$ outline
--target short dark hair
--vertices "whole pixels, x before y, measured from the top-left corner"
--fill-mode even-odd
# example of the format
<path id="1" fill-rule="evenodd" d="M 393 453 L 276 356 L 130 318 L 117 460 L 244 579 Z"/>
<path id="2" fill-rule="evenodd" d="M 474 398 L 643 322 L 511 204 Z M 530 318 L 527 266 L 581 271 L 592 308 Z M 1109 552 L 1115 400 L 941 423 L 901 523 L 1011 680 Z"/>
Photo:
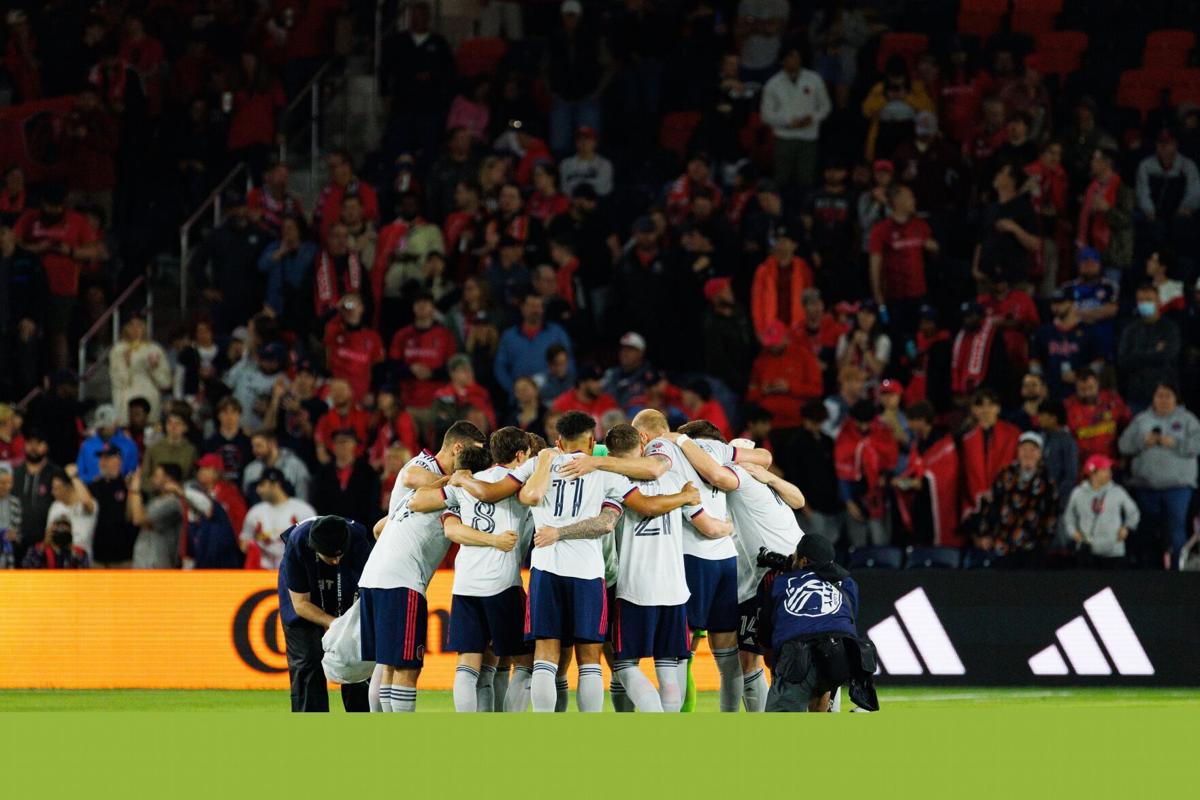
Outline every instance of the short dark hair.
<path id="1" fill-rule="evenodd" d="M 260 428 L 251 433 L 251 438 L 263 438 L 273 442 L 277 441 L 277 435 L 275 430 L 270 428 Z"/>
<path id="2" fill-rule="evenodd" d="M 569 351 L 561 344 L 552 344 L 545 350 L 545 360 L 547 365 L 561 354 L 565 354 Z"/>
<path id="3" fill-rule="evenodd" d="M 456 444 L 474 444 L 482 447 L 487 445 L 487 438 L 477 426 L 467 420 L 461 420 L 452 424 L 447 430 L 443 438 L 443 447 Z"/>
<path id="4" fill-rule="evenodd" d="M 707 402 L 712 399 L 712 390 L 708 381 L 703 378 L 696 378 L 686 384 L 685 389 L 694 393 L 699 396 L 702 401 Z"/>
<path id="5" fill-rule="evenodd" d="M 216 410 L 219 413 L 228 409 L 233 409 L 240 413 L 242 412 L 242 405 L 233 395 L 226 395 L 217 403 Z"/>
<path id="6" fill-rule="evenodd" d="M 1000 399 L 998 394 L 995 390 L 985 387 L 977 390 L 971 397 L 971 406 L 979 406 L 988 403 L 1000 405 Z"/>
<path id="7" fill-rule="evenodd" d="M 528 433 L 518 428 L 511 426 L 506 426 L 497 430 L 491 435 L 488 446 L 492 457 L 496 463 L 503 464 L 513 461 L 521 451 L 528 451 L 530 447 L 530 438 Z"/>
<path id="8" fill-rule="evenodd" d="M 1177 256 L 1175 250 L 1169 247 L 1158 247 L 1153 252 L 1157 257 L 1158 262 L 1164 267 L 1164 271 L 1168 274 L 1172 274 L 1173 270 L 1177 263 Z"/>
<path id="9" fill-rule="evenodd" d="M 178 463 L 165 462 L 158 465 L 166 476 L 177 483 L 183 481 L 183 472 L 181 467 Z"/>
<path id="10" fill-rule="evenodd" d="M 936 415 L 935 409 L 931 403 L 925 400 L 919 400 L 910 405 L 906 411 L 906 415 L 909 420 L 922 420 L 932 424 L 935 419 Z"/>
<path id="11" fill-rule="evenodd" d="M 144 412 L 149 413 L 151 409 L 151 405 L 147 399 L 141 396 L 137 396 L 130 399 L 127 404 L 127 408 L 131 410 L 136 407 L 140 407 Z"/>
<path id="12" fill-rule="evenodd" d="M 1140 283 L 1135 290 L 1135 294 L 1144 292 L 1147 293 L 1152 293 L 1157 295 L 1158 291 L 1155 286 L 1149 283 Z"/>
<path id="13" fill-rule="evenodd" d="M 716 440 L 724 443 L 726 440 L 720 430 L 711 422 L 707 420 L 693 420 L 679 427 L 677 432 L 694 438 Z"/>
<path id="14" fill-rule="evenodd" d="M 596 422 L 590 415 L 580 411 L 570 411 L 563 414 L 556 423 L 555 428 L 558 435 L 563 441 L 571 441 L 579 438 L 590 432 L 595 430 Z"/>
<path id="15" fill-rule="evenodd" d="M 529 432 L 530 442 L 530 456 L 532 457 L 549 447 L 549 444 L 541 434 Z"/>
<path id="16" fill-rule="evenodd" d="M 459 453 L 456 460 L 456 469 L 465 469 L 473 473 L 488 469 L 493 463 L 490 451 L 486 448 L 474 447 L 465 447 Z"/>
<path id="17" fill-rule="evenodd" d="M 801 409 L 801 418 L 815 423 L 823 423 L 827 421 L 829 416 L 828 409 L 822 399 L 818 398 L 811 398 L 804 403 Z M 747 421 L 751 420 L 747 409 Z"/>
<path id="18" fill-rule="evenodd" d="M 358 437 L 357 432 L 351 427 L 346 427 L 335 430 L 332 434 L 332 439 L 336 440 L 340 438 L 348 438 L 358 442 Z"/>
<path id="19" fill-rule="evenodd" d="M 605 437 L 604 442 L 611 455 L 624 455 L 629 453 L 640 454 L 642 443 L 640 433 L 631 425 L 627 423 L 620 423 L 610 428 Z"/>
<path id="20" fill-rule="evenodd" d="M 1038 407 L 1038 412 L 1053 416 L 1059 424 L 1065 424 L 1067 419 L 1067 414 L 1064 403 L 1060 400 L 1050 398 L 1040 403 Z"/>

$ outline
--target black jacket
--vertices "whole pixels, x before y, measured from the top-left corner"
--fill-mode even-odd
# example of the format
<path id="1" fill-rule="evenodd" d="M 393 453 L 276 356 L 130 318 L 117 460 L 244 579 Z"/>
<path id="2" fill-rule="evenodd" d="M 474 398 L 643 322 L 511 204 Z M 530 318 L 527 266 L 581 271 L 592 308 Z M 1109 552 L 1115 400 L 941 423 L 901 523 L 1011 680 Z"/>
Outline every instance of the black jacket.
<path id="1" fill-rule="evenodd" d="M 312 503 L 321 515 L 335 515 L 372 525 L 381 515 L 380 505 L 381 493 L 379 476 L 363 458 L 355 460 L 347 485 L 343 490 L 338 477 L 338 469 L 332 462 L 321 466 L 315 477 L 312 492 Z"/>

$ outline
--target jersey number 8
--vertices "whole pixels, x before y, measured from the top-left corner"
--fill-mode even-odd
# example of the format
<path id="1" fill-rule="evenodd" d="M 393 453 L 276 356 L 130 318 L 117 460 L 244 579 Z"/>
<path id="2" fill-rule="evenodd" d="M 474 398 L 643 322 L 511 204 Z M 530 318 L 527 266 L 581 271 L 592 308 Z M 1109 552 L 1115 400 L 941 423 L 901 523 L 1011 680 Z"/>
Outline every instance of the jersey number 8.
<path id="1" fill-rule="evenodd" d="M 494 514 L 495 512 L 495 504 L 488 502 L 477 502 L 475 505 L 475 515 L 472 519 L 470 527 L 484 533 L 493 533 L 495 528 Z"/>

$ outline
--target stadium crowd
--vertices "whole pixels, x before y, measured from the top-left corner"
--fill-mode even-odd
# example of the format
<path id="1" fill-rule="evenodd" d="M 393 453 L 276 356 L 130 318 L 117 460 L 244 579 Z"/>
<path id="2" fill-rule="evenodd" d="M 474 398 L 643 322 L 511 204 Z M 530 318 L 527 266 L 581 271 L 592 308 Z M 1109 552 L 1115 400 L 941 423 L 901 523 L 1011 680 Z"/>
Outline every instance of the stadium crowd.
<path id="1" fill-rule="evenodd" d="M 36 183 L 8 164 L 0 192 L 0 392 L 0 566 L 276 567 L 285 528 L 319 511 L 374 523 L 403 464 L 461 418 L 488 432 L 507 423 L 554 439 L 554 421 L 567 410 L 587 411 L 606 429 L 648 407 L 662 410 L 674 426 L 699 418 L 772 450 L 775 468 L 805 492 L 801 524 L 849 548 L 935 546 L 960 549 L 966 565 L 1180 568 L 1200 565 L 1196 500 L 1200 388 L 1200 241 L 1193 218 L 1200 206 L 1200 107 L 1165 90 L 1142 110 L 1122 106 L 1111 66 L 1129 60 L 1107 28 L 1136 4 L 1070 4 L 1057 19 L 1091 31 L 1089 62 L 1066 70 L 1005 12 L 992 32 L 966 27 L 955 3 L 749 1 L 486 3 L 476 38 L 452 48 L 423 2 L 413 3 L 384 43 L 381 87 L 390 112 L 379 148 L 362 159 L 332 150 L 316 207 L 306 208 L 274 154 L 279 110 L 329 54 L 339 2 L 242 4 L 104 3 L 66 27 L 71 3 L 15 4 L 5 17 L 3 75 L 13 104 L 67 95 L 62 174 Z M 129 320 L 107 355 L 111 401 L 83 402 L 67 362 L 73 340 L 155 253 L 169 249 L 175 226 L 232 163 L 247 162 L 257 188 L 225 199 L 226 220 L 209 233 L 194 263 L 200 313 L 156 342 L 141 319 Z M 1181 71 L 1194 60 L 1195 35 L 1182 46 Z M 894 31 L 927 31 L 915 48 Z M 932 24 L 925 5 L 951 12 Z M 1138 24 L 1171 23 L 1146 11 Z"/>

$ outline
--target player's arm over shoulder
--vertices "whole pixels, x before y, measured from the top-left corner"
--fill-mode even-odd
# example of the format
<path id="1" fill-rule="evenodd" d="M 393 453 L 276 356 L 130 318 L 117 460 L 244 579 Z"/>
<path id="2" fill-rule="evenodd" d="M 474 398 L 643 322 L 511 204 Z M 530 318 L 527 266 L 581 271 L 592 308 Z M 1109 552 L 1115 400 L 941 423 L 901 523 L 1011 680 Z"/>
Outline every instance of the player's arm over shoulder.
<path id="1" fill-rule="evenodd" d="M 681 491 L 673 494 L 650 496 L 645 495 L 636 487 L 631 487 L 623 499 L 623 504 L 640 515 L 653 517 L 664 514 L 687 505 L 697 505 L 701 503 L 700 492 L 695 486 L 688 482 Z"/>
<path id="2" fill-rule="evenodd" d="M 417 490 L 409 500 L 408 507 L 411 511 L 418 513 L 426 513 L 446 508 L 446 479 L 444 478 L 436 484 L 423 487 Z"/>
<path id="3" fill-rule="evenodd" d="M 690 439 L 684 439 L 678 443 L 681 450 L 703 480 L 712 486 L 726 492 L 735 490 L 738 486 L 738 478 L 731 470 L 727 469 L 694 441 Z"/>
<path id="4" fill-rule="evenodd" d="M 693 508 L 684 506 L 683 512 L 687 514 L 692 525 L 696 531 L 706 538 L 714 539 L 723 538 L 731 535 L 733 531 L 733 526 L 731 522 L 726 520 L 721 520 L 711 514 L 706 513 L 702 507 Z"/>
<path id="5" fill-rule="evenodd" d="M 403 487 L 410 489 L 417 489 L 434 485 L 444 478 L 418 463 L 408 465 L 401 470 L 399 480 Z"/>

